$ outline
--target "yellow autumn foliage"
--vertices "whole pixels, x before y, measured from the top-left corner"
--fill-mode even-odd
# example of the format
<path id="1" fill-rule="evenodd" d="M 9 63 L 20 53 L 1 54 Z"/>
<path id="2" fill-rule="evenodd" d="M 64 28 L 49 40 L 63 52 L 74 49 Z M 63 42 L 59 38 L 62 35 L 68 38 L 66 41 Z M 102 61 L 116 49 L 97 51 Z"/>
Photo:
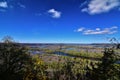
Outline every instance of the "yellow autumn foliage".
<path id="1" fill-rule="evenodd" d="M 24 80 L 46 80 L 46 74 L 45 69 L 46 71 L 46 66 L 43 61 L 39 58 L 39 55 L 34 55 L 32 58 L 32 65 L 30 67 L 32 68 L 28 69 L 28 70 L 24 77 Z"/>

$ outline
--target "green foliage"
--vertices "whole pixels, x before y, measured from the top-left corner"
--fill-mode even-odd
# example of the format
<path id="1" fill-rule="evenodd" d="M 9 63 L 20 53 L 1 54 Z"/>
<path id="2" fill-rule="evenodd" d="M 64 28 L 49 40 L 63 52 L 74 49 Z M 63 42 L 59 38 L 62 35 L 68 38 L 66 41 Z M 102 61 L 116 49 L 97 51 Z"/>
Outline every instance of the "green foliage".
<path id="1" fill-rule="evenodd" d="M 66 61 L 62 63 L 60 62 L 54 63 L 51 68 L 52 68 L 51 71 L 52 69 L 52 73 L 50 73 L 54 76 L 49 79 L 53 80 L 71 80 L 75 79 L 74 74 L 72 68 L 73 70 L 74 63 L 68 58 L 66 58 Z M 60 60 L 59 59 L 59 61 L 60 61 Z"/>
<path id="2" fill-rule="evenodd" d="M 91 58 L 95 58 L 99 59 L 104 55 L 102 53 L 98 53 L 88 52 L 83 51 L 77 52 L 79 51 L 69 50 L 71 51 L 66 51 L 66 54 L 68 54 L 72 56 L 81 57 Z"/>
<path id="3" fill-rule="evenodd" d="M 24 47 L 16 43 L 12 42 L 11 43 L 11 39 L 10 41 L 8 37 L 4 39 L 4 43 L 1 43 L 0 46 L 0 80 L 9 80 L 7 79 L 12 80 L 22 80 L 24 72 L 26 71 L 26 68 L 29 62 L 30 58 L 29 54 L 27 53 L 27 49 Z"/>
<path id="4" fill-rule="evenodd" d="M 117 44 L 117 47 L 115 48 L 120 49 L 120 44 Z"/>
<path id="5" fill-rule="evenodd" d="M 120 64 L 115 63 L 119 60 L 120 60 L 120 59 L 116 54 L 118 53 L 114 53 L 116 52 L 112 49 L 105 49 L 104 54 L 104 56 L 102 58 L 102 62 L 98 64 L 98 68 L 94 68 L 92 74 L 91 75 L 91 79 L 94 80 L 120 80 L 119 74 L 120 72 Z"/>
<path id="6" fill-rule="evenodd" d="M 90 65 L 92 61 L 93 65 L 97 65 L 95 64 L 99 61 L 95 61 L 79 58 L 64 57 L 62 56 L 60 59 L 64 62 L 57 62 L 51 63 L 53 64 L 49 63 L 50 64 L 48 68 L 49 68 L 49 73 L 50 71 L 51 75 L 47 75 L 51 77 L 50 80 L 87 80 L 88 76 L 87 78 L 88 68 L 88 67 L 92 69 L 91 65 Z"/>
<path id="7" fill-rule="evenodd" d="M 118 63 L 116 62 L 120 60 L 120 56 L 116 53 L 120 51 L 118 50 L 110 49 L 106 49 L 104 50 L 104 54 L 97 53 L 93 53 L 85 52 L 84 51 L 78 52 L 73 50 L 69 51 L 65 51 L 65 53 L 66 53 L 72 57 L 66 56 L 58 56 L 54 54 L 53 55 L 53 50 L 47 49 L 41 49 L 37 48 L 33 49 L 28 49 L 25 47 L 17 43 L 13 42 L 13 40 L 11 37 L 7 36 L 3 39 L 3 43 L 0 44 L 0 80 L 41 80 L 120 80 L 120 75 L 119 77 L 120 71 L 120 64 L 116 64 Z M 41 56 L 41 60 L 39 55 L 32 55 L 28 53 L 29 50 L 36 51 L 43 51 L 47 54 L 41 55 Z M 62 50 L 61 49 L 62 47 L 59 47 L 61 48 L 55 51 L 64 51 Z M 44 58 L 42 58 L 44 56 L 46 60 L 43 61 Z M 43 62 L 46 61 L 48 62 Z M 50 57 L 51 55 L 51 59 Z M 49 59 L 46 59 L 47 58 Z M 98 59 L 95 59 L 96 58 Z M 55 61 L 52 61 L 53 60 Z"/>
<path id="8" fill-rule="evenodd" d="M 39 57 L 38 55 L 34 55 L 32 58 L 32 59 L 31 63 L 26 72 L 24 78 L 24 80 L 46 80 L 47 79 L 46 74 L 48 72 L 44 71 L 48 68 L 47 67 L 44 63 Z"/>
<path id="9" fill-rule="evenodd" d="M 68 58 L 67 57 L 66 61 L 63 66 L 61 70 L 62 75 L 64 80 L 71 80 L 75 79 L 75 77 L 73 71 L 74 62 L 72 61 Z"/>
<path id="10" fill-rule="evenodd" d="M 28 53 L 28 49 L 25 47 L 17 43 L 13 42 L 10 37 L 6 37 L 2 40 L 4 40 L 3 43 L 0 44 L 0 80 L 9 80 L 7 79 L 12 80 L 45 80 L 47 79 L 45 73 L 47 72 L 45 71 L 47 67 L 46 66 L 45 64 L 44 66 L 44 62 L 40 59 L 38 55 L 34 55 L 32 56 Z"/>

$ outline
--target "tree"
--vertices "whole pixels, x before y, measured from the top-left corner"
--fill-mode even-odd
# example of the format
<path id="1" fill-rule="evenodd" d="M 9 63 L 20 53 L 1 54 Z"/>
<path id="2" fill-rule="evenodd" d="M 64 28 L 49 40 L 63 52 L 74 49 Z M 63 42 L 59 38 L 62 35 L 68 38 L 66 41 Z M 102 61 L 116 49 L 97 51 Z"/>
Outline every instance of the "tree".
<path id="1" fill-rule="evenodd" d="M 64 76 L 64 80 L 71 80 L 75 79 L 75 76 L 72 69 L 73 69 L 74 63 L 74 62 L 68 59 L 67 59 L 63 67 L 62 66 L 62 70 L 61 70 Z"/>
<path id="2" fill-rule="evenodd" d="M 120 44 L 117 44 L 117 49 L 120 49 Z"/>
<path id="3" fill-rule="evenodd" d="M 24 80 L 48 80 L 46 74 L 47 73 L 46 70 L 47 68 L 43 61 L 40 59 L 39 55 L 35 54 L 37 55 L 33 55 L 32 60 L 32 61 L 29 68 L 27 70 L 24 76 Z"/>
<path id="4" fill-rule="evenodd" d="M 118 40 L 118 38 L 117 40 L 114 36 L 113 38 L 110 38 L 109 41 L 113 44 L 113 48 L 120 49 L 120 44 Z"/>
<path id="5" fill-rule="evenodd" d="M 14 43 L 14 42 L 13 38 L 9 36 L 6 36 L 2 39 L 3 43 Z"/>
<path id="6" fill-rule="evenodd" d="M 59 62 L 57 63 L 57 65 L 54 67 L 53 76 L 52 80 L 77 80 L 75 79 L 75 76 L 73 71 L 73 67 L 74 67 L 74 62 L 72 61 L 69 58 L 65 58 L 65 62 L 61 65 L 61 63 Z M 59 60 L 60 61 L 60 59 Z M 54 66 L 54 65 L 53 66 Z M 61 65 L 61 66 L 60 65 Z"/>
<path id="7" fill-rule="evenodd" d="M 120 69 L 120 64 L 115 63 L 119 60 L 120 60 L 120 56 L 119 58 L 117 54 L 113 49 L 105 49 L 104 54 L 102 58 L 102 59 L 101 63 L 99 63 L 97 68 L 93 68 L 92 72 L 90 73 L 92 73 L 91 76 L 91 80 L 120 80 L 120 75 L 119 77 Z"/>
<path id="8" fill-rule="evenodd" d="M 28 53 L 27 48 L 17 43 L 13 42 L 12 38 L 8 36 L 3 39 L 3 43 L 0 43 L 0 80 L 9 80 L 7 79 L 12 80 L 22 80 L 23 78 L 23 76 L 26 71 L 29 64 L 29 62 L 31 59 L 30 55 Z"/>

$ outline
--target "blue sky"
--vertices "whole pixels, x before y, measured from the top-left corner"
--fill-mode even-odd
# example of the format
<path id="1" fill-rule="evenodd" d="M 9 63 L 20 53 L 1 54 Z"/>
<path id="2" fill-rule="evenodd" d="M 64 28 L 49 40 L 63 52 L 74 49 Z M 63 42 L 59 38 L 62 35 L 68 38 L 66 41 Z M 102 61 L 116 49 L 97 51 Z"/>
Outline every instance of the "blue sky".
<path id="1" fill-rule="evenodd" d="M 41 43 L 104 43 L 109 42 L 108 39 L 114 37 L 116 37 L 119 41 L 120 35 L 120 0 L 0 0 L 0 38 L 1 40 L 4 36 L 8 35 L 12 37 L 18 42 Z"/>

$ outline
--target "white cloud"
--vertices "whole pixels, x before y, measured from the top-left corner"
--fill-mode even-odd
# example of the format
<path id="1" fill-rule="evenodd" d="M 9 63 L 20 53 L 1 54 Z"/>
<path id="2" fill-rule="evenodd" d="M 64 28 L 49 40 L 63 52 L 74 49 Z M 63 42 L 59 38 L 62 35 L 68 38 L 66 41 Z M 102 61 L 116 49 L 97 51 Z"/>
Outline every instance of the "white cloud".
<path id="1" fill-rule="evenodd" d="M 100 31 L 100 28 L 96 28 L 96 31 Z"/>
<path id="2" fill-rule="evenodd" d="M 88 12 L 90 14 L 97 14 L 105 12 L 108 12 L 113 9 L 118 8 L 119 10 L 120 6 L 120 0 L 91 0 L 90 3 L 89 3 L 87 8 L 84 8 L 80 11 L 84 12 Z"/>
<path id="3" fill-rule="evenodd" d="M 88 10 L 87 8 L 84 8 L 80 11 L 85 12 L 89 11 Z"/>
<path id="4" fill-rule="evenodd" d="M 3 1 L 5 2 L 0 2 L 0 7 L 3 8 L 7 8 L 8 6 L 7 2 Z"/>
<path id="5" fill-rule="evenodd" d="M 61 16 L 61 12 L 58 11 L 54 9 L 50 9 L 49 11 L 48 9 L 48 13 L 50 13 L 53 18 L 60 18 Z"/>
<path id="6" fill-rule="evenodd" d="M 101 29 L 99 28 L 93 29 L 95 30 L 91 29 L 84 29 L 86 28 L 82 29 L 84 28 L 80 28 L 76 31 L 79 32 L 83 32 L 81 33 L 87 35 L 94 34 L 92 35 L 99 34 L 113 34 L 117 32 L 117 28 L 119 28 L 117 26 L 113 26 L 113 27 Z M 80 30 L 79 31 L 79 29 L 80 29 Z"/>
<path id="7" fill-rule="evenodd" d="M 82 27 L 76 30 L 74 31 L 77 32 L 81 32 L 86 28 Z"/>

